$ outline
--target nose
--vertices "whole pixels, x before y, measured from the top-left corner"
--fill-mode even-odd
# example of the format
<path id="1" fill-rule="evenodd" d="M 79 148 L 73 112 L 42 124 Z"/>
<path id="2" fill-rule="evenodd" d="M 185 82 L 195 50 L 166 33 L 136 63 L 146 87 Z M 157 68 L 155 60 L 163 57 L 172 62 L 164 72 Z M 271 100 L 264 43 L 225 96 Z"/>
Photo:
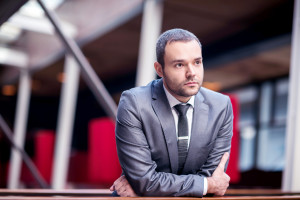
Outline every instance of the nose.
<path id="1" fill-rule="evenodd" d="M 187 67 L 187 74 L 186 72 L 187 76 L 188 77 L 192 77 L 196 75 L 196 72 L 194 66 L 191 64 L 190 63 Z"/>

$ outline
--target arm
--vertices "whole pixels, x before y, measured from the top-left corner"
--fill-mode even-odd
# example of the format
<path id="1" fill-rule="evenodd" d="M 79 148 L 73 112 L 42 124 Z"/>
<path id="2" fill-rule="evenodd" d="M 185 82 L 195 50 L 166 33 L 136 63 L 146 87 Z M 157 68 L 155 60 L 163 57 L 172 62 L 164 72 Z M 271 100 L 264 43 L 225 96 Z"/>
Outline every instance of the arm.
<path id="1" fill-rule="evenodd" d="M 219 130 L 215 142 L 214 146 L 209 155 L 207 160 L 201 169 L 197 173 L 197 174 L 206 176 L 208 185 L 207 193 L 212 193 L 216 195 L 220 196 L 224 195 L 229 185 L 230 177 L 225 173 L 228 163 L 229 153 L 225 152 L 230 152 L 233 124 L 233 115 L 231 103 L 229 97 L 228 99 L 224 119 L 220 129 Z"/>
<path id="2" fill-rule="evenodd" d="M 195 175 L 176 175 L 171 173 L 159 172 L 156 171 L 156 163 L 151 158 L 151 153 L 147 141 L 147 139 L 143 131 L 143 126 L 139 106 L 138 108 L 138 103 L 134 95 L 129 91 L 123 93 L 119 104 L 116 128 L 116 139 L 119 159 L 124 173 L 126 177 L 136 194 L 143 196 L 194 196 L 201 197 L 203 193 L 203 176 Z M 152 123 L 150 121 L 146 123 Z"/>
<path id="3" fill-rule="evenodd" d="M 223 196 L 225 193 L 229 185 L 230 177 L 224 172 L 224 168 L 229 156 L 230 155 L 226 152 L 223 156 L 220 163 L 214 172 L 211 177 L 207 178 L 208 180 L 208 193 L 210 193 L 214 194 L 218 196 Z M 119 196 L 123 197 L 137 197 L 136 193 L 135 193 L 130 185 L 124 175 L 123 175 L 117 179 L 110 188 L 111 191 L 116 191 Z"/>
<path id="4" fill-rule="evenodd" d="M 137 197 L 137 196 L 128 182 L 124 175 L 122 175 L 115 181 L 114 182 L 112 186 L 110 187 L 110 191 L 114 192 L 115 190 L 117 193 L 118 194 L 113 194 L 113 196 L 118 195 L 122 197 Z"/>
<path id="5" fill-rule="evenodd" d="M 225 193 L 229 185 L 230 178 L 224 171 L 225 166 L 227 161 L 229 157 L 229 153 L 227 151 L 222 157 L 222 158 L 218 166 L 215 170 L 211 177 L 209 177 L 207 178 L 208 186 L 208 192 L 217 196 L 223 196 Z"/>
<path id="6" fill-rule="evenodd" d="M 212 176 L 213 173 L 219 164 L 224 153 L 226 152 L 230 152 L 231 144 L 231 140 L 233 133 L 233 115 L 232 106 L 229 97 L 228 97 L 226 109 L 225 107 L 224 112 L 224 116 L 222 121 L 223 121 L 218 131 L 214 144 L 214 146 L 210 153 L 206 161 L 202 167 L 197 173 L 200 175 L 204 175 L 204 176 L 208 177 Z M 225 172 L 227 167 L 228 162 L 227 162 L 224 168 Z"/>

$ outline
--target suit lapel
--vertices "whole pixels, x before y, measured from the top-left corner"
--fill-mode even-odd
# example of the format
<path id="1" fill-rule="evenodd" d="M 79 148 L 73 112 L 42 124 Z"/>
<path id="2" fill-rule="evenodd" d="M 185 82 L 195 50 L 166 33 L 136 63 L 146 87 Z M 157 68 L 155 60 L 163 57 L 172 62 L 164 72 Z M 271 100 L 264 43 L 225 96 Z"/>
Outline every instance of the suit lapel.
<path id="1" fill-rule="evenodd" d="M 205 129 L 208 122 L 208 118 L 209 108 L 203 101 L 204 101 L 204 97 L 202 95 L 199 91 L 195 97 L 195 101 L 193 115 L 193 119 L 192 126 L 191 135 L 188 153 L 183 171 L 183 172 L 187 169 L 189 164 L 188 163 L 192 162 L 195 157 L 195 154 L 199 153 L 197 150 L 199 146 L 199 143 L 201 143 L 203 137 L 205 137 Z"/>
<path id="2" fill-rule="evenodd" d="M 178 169 L 178 155 L 177 142 L 175 124 L 171 109 L 169 104 L 165 93 L 163 87 L 163 83 L 162 79 L 152 84 L 152 106 L 161 124 L 163 131 L 163 132 L 167 146 L 172 172 L 176 174 Z"/>

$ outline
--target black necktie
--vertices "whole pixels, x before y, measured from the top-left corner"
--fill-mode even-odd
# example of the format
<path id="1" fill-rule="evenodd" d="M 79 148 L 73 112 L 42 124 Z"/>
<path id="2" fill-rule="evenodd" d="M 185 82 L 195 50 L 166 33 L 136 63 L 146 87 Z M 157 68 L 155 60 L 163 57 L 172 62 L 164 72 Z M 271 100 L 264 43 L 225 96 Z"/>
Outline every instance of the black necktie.
<path id="1" fill-rule="evenodd" d="M 179 163 L 178 170 L 178 174 L 181 174 L 183 169 L 186 158 L 188 151 L 188 122 L 186 114 L 189 107 L 189 104 L 185 105 L 179 104 L 173 107 L 178 111 L 179 115 L 178 122 L 178 155 Z"/>

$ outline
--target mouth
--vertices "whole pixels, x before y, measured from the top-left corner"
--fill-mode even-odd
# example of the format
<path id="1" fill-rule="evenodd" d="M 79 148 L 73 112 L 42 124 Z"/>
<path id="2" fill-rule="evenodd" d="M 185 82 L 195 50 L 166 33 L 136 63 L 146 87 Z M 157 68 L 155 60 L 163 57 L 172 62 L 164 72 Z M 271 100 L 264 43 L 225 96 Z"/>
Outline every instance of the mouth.
<path id="1" fill-rule="evenodd" d="M 184 85 L 190 86 L 194 86 L 198 85 L 198 82 L 194 81 L 188 81 L 190 82 L 186 82 Z"/>

